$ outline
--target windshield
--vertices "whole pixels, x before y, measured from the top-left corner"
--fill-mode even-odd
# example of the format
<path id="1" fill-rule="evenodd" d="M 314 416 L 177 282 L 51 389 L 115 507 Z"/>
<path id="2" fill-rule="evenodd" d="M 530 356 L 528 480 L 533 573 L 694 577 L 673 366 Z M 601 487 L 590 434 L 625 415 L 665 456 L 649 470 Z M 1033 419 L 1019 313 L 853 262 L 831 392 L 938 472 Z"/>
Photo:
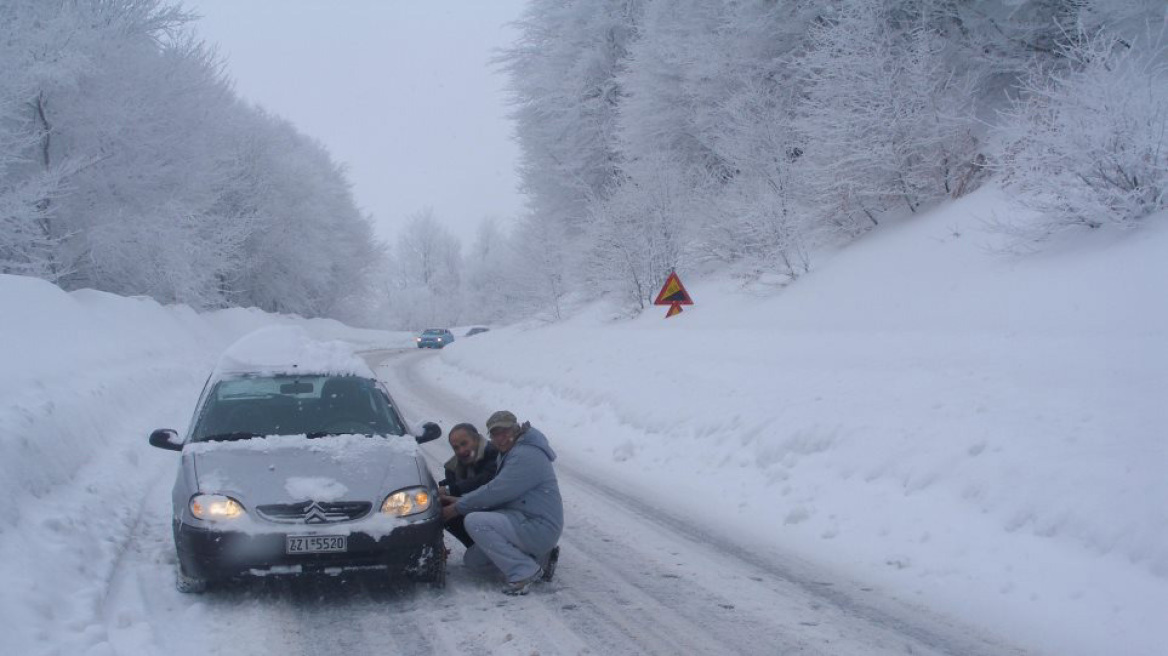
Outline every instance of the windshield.
<path id="1" fill-rule="evenodd" d="M 355 376 L 249 376 L 219 381 L 208 394 L 191 441 L 229 440 L 271 435 L 299 435 L 358 434 L 401 435 L 406 433 L 394 410 L 373 381 Z"/>
<path id="2" fill-rule="evenodd" d="M 423 335 L 428 336 L 439 336 L 443 335 L 447 331 L 441 330 L 428 330 L 423 333 Z"/>

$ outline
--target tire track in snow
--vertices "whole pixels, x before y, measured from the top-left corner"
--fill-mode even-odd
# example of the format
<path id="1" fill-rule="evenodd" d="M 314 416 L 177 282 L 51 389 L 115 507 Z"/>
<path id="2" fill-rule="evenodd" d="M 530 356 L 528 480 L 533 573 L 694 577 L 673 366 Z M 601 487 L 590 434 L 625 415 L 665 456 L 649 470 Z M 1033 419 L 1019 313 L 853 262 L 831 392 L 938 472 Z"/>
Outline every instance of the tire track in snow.
<path id="1" fill-rule="evenodd" d="M 532 594 L 522 598 L 528 607 L 523 611 L 530 621 L 518 628 L 529 638 L 557 634 L 550 629 L 557 626 L 561 641 L 569 635 L 581 640 L 584 653 L 619 654 L 748 653 L 731 648 L 725 639 L 713 639 L 703 625 L 703 618 L 681 617 L 671 605 L 647 593 L 627 571 L 614 570 L 612 563 L 622 559 L 622 554 L 614 552 L 614 548 L 598 549 L 595 545 L 582 547 L 574 541 L 576 534 L 569 530 L 561 544 L 565 560 L 569 555 L 578 563 L 588 562 L 591 575 L 576 584 L 564 584 L 561 576 L 551 585 L 537 586 Z M 424 410 L 446 410 L 459 405 L 462 400 L 448 401 L 440 407 L 431 402 L 405 398 L 414 394 L 402 386 L 391 385 L 391 391 L 402 398 L 405 409 L 417 414 Z M 412 377 L 412 371 L 405 369 L 398 375 L 409 376 L 409 387 L 428 390 L 427 399 L 444 398 L 444 393 L 432 389 Z M 433 471 L 439 471 L 445 458 L 434 453 L 442 448 L 427 447 L 422 449 Z M 542 653 L 571 653 L 566 645 L 552 643 Z M 537 602 L 541 617 L 530 617 L 532 602 Z M 381 353 L 367 354 L 371 365 L 376 365 Z M 499 595 L 496 583 L 491 594 Z"/>
<path id="2" fill-rule="evenodd" d="M 759 554 L 724 537 L 713 535 L 688 520 L 656 508 L 575 466 L 556 462 L 567 504 L 572 497 L 590 499 L 568 510 L 564 542 L 589 559 L 601 572 L 579 595 L 583 603 L 617 593 L 603 581 L 615 579 L 633 583 L 646 612 L 637 630 L 650 631 L 645 625 L 674 623 L 669 616 L 685 619 L 685 626 L 702 626 L 702 634 L 673 627 L 666 631 L 667 641 L 687 633 L 693 641 L 714 640 L 719 652 L 760 653 L 882 653 L 996 654 L 1023 653 L 951 620 L 864 592 L 850 582 L 833 583 L 830 574 L 778 554 Z M 391 391 L 404 399 L 407 409 L 428 409 L 450 415 L 452 423 L 484 415 L 494 409 L 478 407 L 450 391 L 434 387 L 414 369 L 428 355 L 399 352 L 366 353 L 371 366 L 390 358 L 389 364 L 377 370 L 389 377 Z M 677 559 L 691 564 L 680 572 L 660 567 L 660 556 L 673 549 Z M 655 550 L 641 551 L 642 545 L 657 540 Z M 612 605 L 592 604 L 602 615 Z"/>
<path id="3" fill-rule="evenodd" d="M 862 600 L 847 591 L 852 585 L 834 583 L 828 573 L 758 554 L 724 537 L 712 534 L 686 520 L 662 511 L 571 466 L 562 468 L 571 480 L 610 506 L 619 505 L 645 527 L 657 527 L 664 534 L 671 534 L 681 542 L 706 550 L 712 565 L 715 558 L 737 561 L 739 571 L 732 574 L 738 581 L 724 592 L 742 592 L 753 583 L 766 590 L 758 591 L 784 600 L 801 599 L 803 603 L 788 607 L 785 612 L 800 619 L 789 624 L 779 623 L 777 627 L 789 632 L 819 634 L 818 627 L 837 627 L 839 632 L 816 636 L 833 644 L 828 653 L 839 653 L 841 642 L 854 641 L 857 647 L 867 644 L 871 654 L 887 648 L 898 653 L 977 654 L 996 655 L 1022 652 L 979 635 L 970 628 L 933 615 L 922 609 L 900 608 L 902 613 L 912 613 L 911 621 L 889 609 L 879 606 L 880 599 Z M 718 607 L 734 606 L 734 596 L 728 594 L 715 602 Z M 729 639 L 739 643 L 741 634 L 736 629 L 728 634 Z M 738 629 L 753 629 L 737 618 L 730 617 L 730 622 L 742 625 Z"/>

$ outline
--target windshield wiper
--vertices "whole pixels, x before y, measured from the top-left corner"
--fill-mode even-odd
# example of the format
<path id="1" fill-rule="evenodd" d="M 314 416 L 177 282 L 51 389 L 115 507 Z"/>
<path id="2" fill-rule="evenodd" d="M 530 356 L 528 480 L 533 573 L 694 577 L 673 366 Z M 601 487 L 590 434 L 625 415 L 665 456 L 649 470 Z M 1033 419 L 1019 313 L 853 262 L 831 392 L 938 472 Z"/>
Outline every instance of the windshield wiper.
<path id="1" fill-rule="evenodd" d="M 318 438 L 328 436 L 349 435 L 353 434 L 358 435 L 372 436 L 376 434 L 375 432 L 355 431 L 319 431 L 307 433 L 307 438 Z"/>
<path id="2" fill-rule="evenodd" d="M 264 436 L 260 434 L 249 432 L 231 432 L 229 433 L 222 433 L 203 437 L 200 441 L 232 441 L 250 439 Z"/>

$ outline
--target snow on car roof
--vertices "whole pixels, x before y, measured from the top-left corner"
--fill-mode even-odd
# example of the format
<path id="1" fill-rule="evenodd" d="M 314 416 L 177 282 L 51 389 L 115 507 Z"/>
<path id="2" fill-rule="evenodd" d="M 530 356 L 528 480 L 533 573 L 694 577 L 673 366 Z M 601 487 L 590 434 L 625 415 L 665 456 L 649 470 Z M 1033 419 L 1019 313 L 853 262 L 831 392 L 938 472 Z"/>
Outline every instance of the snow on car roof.
<path id="1" fill-rule="evenodd" d="M 213 374 L 216 379 L 232 375 L 247 374 L 275 375 L 292 374 L 355 375 L 371 379 L 376 377 L 367 364 L 353 352 L 353 346 L 338 340 L 322 341 L 314 340 L 302 326 L 269 326 L 245 335 L 229 347 L 221 356 Z"/>

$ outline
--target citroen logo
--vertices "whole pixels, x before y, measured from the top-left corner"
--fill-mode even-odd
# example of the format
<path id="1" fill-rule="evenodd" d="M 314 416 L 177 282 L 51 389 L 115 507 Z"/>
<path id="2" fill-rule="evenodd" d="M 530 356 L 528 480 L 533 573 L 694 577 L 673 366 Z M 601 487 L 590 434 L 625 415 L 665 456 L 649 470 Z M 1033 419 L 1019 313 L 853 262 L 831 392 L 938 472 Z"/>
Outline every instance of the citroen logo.
<path id="1" fill-rule="evenodd" d="M 308 508 L 305 515 L 305 523 L 324 523 L 328 521 L 325 511 L 314 501 Z"/>

